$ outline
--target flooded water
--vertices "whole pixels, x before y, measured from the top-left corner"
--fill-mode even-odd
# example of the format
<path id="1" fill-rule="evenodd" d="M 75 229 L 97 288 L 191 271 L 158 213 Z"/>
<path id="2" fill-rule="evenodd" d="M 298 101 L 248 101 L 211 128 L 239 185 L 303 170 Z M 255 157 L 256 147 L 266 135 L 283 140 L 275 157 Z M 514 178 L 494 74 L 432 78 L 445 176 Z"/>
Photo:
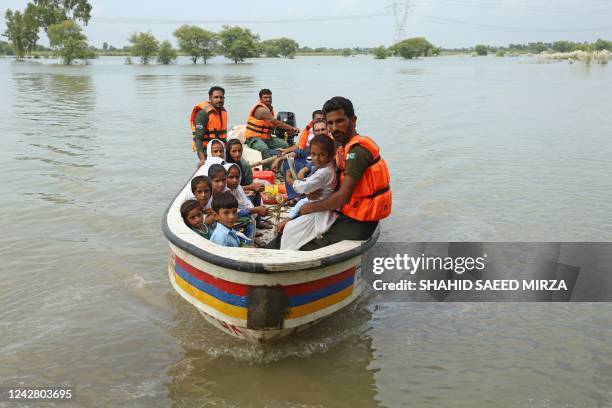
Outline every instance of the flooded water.
<path id="1" fill-rule="evenodd" d="M 162 213 L 195 166 L 187 120 L 192 106 L 205 98 L 207 89 L 214 84 L 225 86 L 230 124 L 243 123 L 261 87 L 273 89 L 275 109 L 295 111 L 300 126 L 331 95 L 345 95 L 354 101 L 360 132 L 374 136 L 391 168 L 395 212 L 383 224 L 383 241 L 610 241 L 612 228 L 612 67 L 537 63 L 532 59 L 446 57 L 413 61 L 331 57 L 308 57 L 285 60 L 264 59 L 237 65 L 214 59 L 209 65 L 125 66 L 122 58 L 108 57 L 86 66 L 63 67 L 48 61 L 17 62 L 0 58 L 0 141 L 1 195 L 0 376 L 3 385 L 39 386 L 74 385 L 79 406 L 123 405 L 136 406 L 397 406 L 612 407 L 612 306 L 608 304 L 459 304 L 387 303 L 367 292 L 357 304 L 294 339 L 262 348 L 234 340 L 206 324 L 196 310 L 172 292 L 167 276 L 167 244 L 160 231 Z"/>

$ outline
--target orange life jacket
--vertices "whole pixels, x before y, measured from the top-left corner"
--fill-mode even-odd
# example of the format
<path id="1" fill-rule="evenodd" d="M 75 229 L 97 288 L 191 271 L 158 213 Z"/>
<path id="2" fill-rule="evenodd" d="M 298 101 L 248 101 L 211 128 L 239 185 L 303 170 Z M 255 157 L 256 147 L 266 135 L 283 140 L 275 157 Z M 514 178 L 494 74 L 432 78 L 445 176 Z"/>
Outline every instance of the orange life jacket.
<path id="1" fill-rule="evenodd" d="M 313 120 L 311 120 L 305 127 L 300 134 L 297 144 L 299 149 L 303 149 L 307 147 L 308 143 L 308 137 L 311 129 L 313 125 Z"/>
<path id="2" fill-rule="evenodd" d="M 244 134 L 247 140 L 251 138 L 256 137 L 267 140 L 271 138 L 271 132 L 274 126 L 271 122 L 265 120 L 255 119 L 254 114 L 255 110 L 260 107 L 263 107 L 271 112 L 274 117 L 275 115 L 274 110 L 267 107 L 264 103 L 258 102 L 251 110 L 248 117 L 247 122 L 246 129 Z"/>
<path id="3" fill-rule="evenodd" d="M 202 144 L 204 151 L 209 141 L 213 139 L 218 139 L 225 141 L 227 137 L 227 111 L 223 108 L 219 111 L 213 107 L 209 100 L 199 104 L 194 107 L 190 116 L 190 125 L 192 130 L 192 134 L 195 135 L 196 129 L 194 121 L 196 116 L 199 111 L 204 110 L 208 117 L 208 122 L 203 137 Z M 192 144 L 193 151 L 196 151 L 195 138 Z"/>
<path id="4" fill-rule="evenodd" d="M 375 142 L 367 136 L 354 135 L 344 148 L 340 147 L 336 158 L 336 163 L 340 173 L 340 183 L 342 183 L 345 177 L 344 173 L 346 157 L 350 152 L 351 147 L 355 145 L 359 145 L 368 150 L 374 158 L 374 162 L 366 169 L 353 192 L 349 202 L 341 208 L 341 212 L 348 217 L 361 221 L 377 221 L 387 217 L 390 214 L 392 205 L 392 194 L 390 188 L 390 176 L 385 160 L 380 156 L 379 149 Z"/>

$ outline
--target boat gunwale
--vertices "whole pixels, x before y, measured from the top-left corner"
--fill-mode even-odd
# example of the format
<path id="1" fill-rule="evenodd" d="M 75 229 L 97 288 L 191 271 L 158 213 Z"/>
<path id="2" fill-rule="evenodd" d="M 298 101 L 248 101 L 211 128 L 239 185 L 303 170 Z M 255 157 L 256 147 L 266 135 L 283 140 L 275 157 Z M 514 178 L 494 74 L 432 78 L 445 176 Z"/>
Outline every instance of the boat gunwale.
<path id="1" fill-rule="evenodd" d="M 205 250 L 178 237 L 170 228 L 168 224 L 168 215 L 170 210 L 185 188 L 183 185 L 167 207 L 162 218 L 162 231 L 167 240 L 179 248 L 205 261 L 215 265 L 238 271 L 262 274 L 269 274 L 282 273 L 287 271 L 274 269 L 272 270 L 266 268 L 266 263 L 260 262 L 248 262 L 220 256 Z M 296 269 L 303 270 L 314 269 L 339 263 L 359 256 L 371 248 L 377 242 L 380 232 L 380 226 L 379 225 L 369 239 L 354 247 L 341 252 L 319 258 L 316 266 L 310 262 L 305 262 L 306 267 Z M 188 180 L 188 184 L 193 177 L 193 173 Z M 308 252 L 315 253 L 317 250 Z M 312 264 L 307 267 L 308 263 Z"/>

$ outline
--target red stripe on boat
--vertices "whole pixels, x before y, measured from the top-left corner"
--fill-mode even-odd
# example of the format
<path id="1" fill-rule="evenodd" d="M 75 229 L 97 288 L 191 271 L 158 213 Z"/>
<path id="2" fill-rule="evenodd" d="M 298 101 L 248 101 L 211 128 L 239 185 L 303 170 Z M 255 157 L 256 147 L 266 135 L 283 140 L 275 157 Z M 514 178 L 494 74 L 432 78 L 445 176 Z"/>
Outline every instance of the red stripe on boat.
<path id="1" fill-rule="evenodd" d="M 353 267 L 339 274 L 328 277 L 314 281 L 300 284 L 291 285 L 283 287 L 284 292 L 289 296 L 303 295 L 308 293 L 313 292 L 344 280 L 351 276 L 355 274 L 356 268 L 357 267 Z"/>
<path id="2" fill-rule="evenodd" d="M 227 293 L 240 296 L 248 296 L 249 292 L 249 286 L 235 283 L 220 279 L 206 273 L 188 264 L 177 256 L 175 256 L 175 262 L 179 265 L 188 273 L 203 282 L 210 284 Z"/>

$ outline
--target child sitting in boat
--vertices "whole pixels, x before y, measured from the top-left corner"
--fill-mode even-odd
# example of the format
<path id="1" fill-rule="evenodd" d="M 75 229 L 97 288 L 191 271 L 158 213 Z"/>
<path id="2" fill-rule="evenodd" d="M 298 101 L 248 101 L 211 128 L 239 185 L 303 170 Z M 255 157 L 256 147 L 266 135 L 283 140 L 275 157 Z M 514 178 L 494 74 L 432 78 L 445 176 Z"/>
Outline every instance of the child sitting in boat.
<path id="1" fill-rule="evenodd" d="M 227 142 L 226 157 L 226 163 L 235 163 L 240 167 L 241 177 L 240 184 L 245 192 L 251 191 L 258 192 L 262 192 L 265 187 L 263 183 L 254 183 L 252 169 L 246 160 L 242 157 L 243 151 L 243 147 L 241 141 L 238 139 L 232 139 Z"/>
<path id="2" fill-rule="evenodd" d="M 335 191 L 337 183 L 335 161 L 335 141 L 327 135 L 315 135 L 310 144 L 312 162 L 316 169 L 312 175 L 304 179 L 303 174 L 305 169 L 301 171 L 297 180 L 293 179 L 289 170 L 286 174 L 286 181 L 293 186 L 294 190 L 301 194 L 307 194 L 322 189 L 320 200 L 327 198 Z M 277 228 L 282 234 L 280 249 L 299 249 L 308 242 L 327 231 L 336 220 L 337 214 L 333 211 L 324 211 L 312 213 L 307 215 L 299 216 L 299 209 L 308 202 L 309 198 L 304 198 L 295 205 L 289 214 L 289 218 L 280 223 Z"/>
<path id="3" fill-rule="evenodd" d="M 227 171 L 227 187 L 231 193 L 235 196 L 238 202 L 238 208 L 239 224 L 244 225 L 244 233 L 253 240 L 255 231 L 253 222 L 256 222 L 257 228 L 272 229 L 271 225 L 258 219 L 261 216 L 267 215 L 268 211 L 266 207 L 262 206 L 255 207 L 251 201 L 249 200 L 240 184 L 241 175 L 239 166 L 235 163 L 227 163 L 225 167 Z"/>
<path id="4" fill-rule="evenodd" d="M 210 238 L 211 241 L 219 245 L 230 247 L 235 247 L 248 246 L 251 242 L 243 237 L 238 232 L 233 229 L 238 219 L 238 200 L 229 192 L 223 192 L 213 195 L 212 207 L 217 223 L 216 227 Z"/>
<path id="5" fill-rule="evenodd" d="M 209 142 L 207 146 L 207 159 L 214 157 L 218 157 L 224 160 L 225 158 L 225 146 L 223 142 L 217 139 L 213 139 Z"/>
<path id="6" fill-rule="evenodd" d="M 207 226 L 211 226 L 214 222 L 214 215 L 211 208 L 212 192 L 212 185 L 210 179 L 206 176 L 195 176 L 191 181 L 191 190 L 196 199 L 200 204 L 202 211 L 204 215 L 204 222 Z"/>
<path id="7" fill-rule="evenodd" d="M 226 186 L 227 180 L 227 172 L 223 164 L 213 164 L 208 170 L 208 177 L 211 182 L 211 190 L 213 199 L 215 195 L 228 191 Z"/>
<path id="8" fill-rule="evenodd" d="M 204 219 L 203 214 L 200 203 L 196 200 L 187 200 L 181 205 L 180 210 L 181 215 L 186 225 L 190 227 L 193 231 L 202 236 L 210 240 L 211 234 L 211 229 L 204 223 Z"/>

